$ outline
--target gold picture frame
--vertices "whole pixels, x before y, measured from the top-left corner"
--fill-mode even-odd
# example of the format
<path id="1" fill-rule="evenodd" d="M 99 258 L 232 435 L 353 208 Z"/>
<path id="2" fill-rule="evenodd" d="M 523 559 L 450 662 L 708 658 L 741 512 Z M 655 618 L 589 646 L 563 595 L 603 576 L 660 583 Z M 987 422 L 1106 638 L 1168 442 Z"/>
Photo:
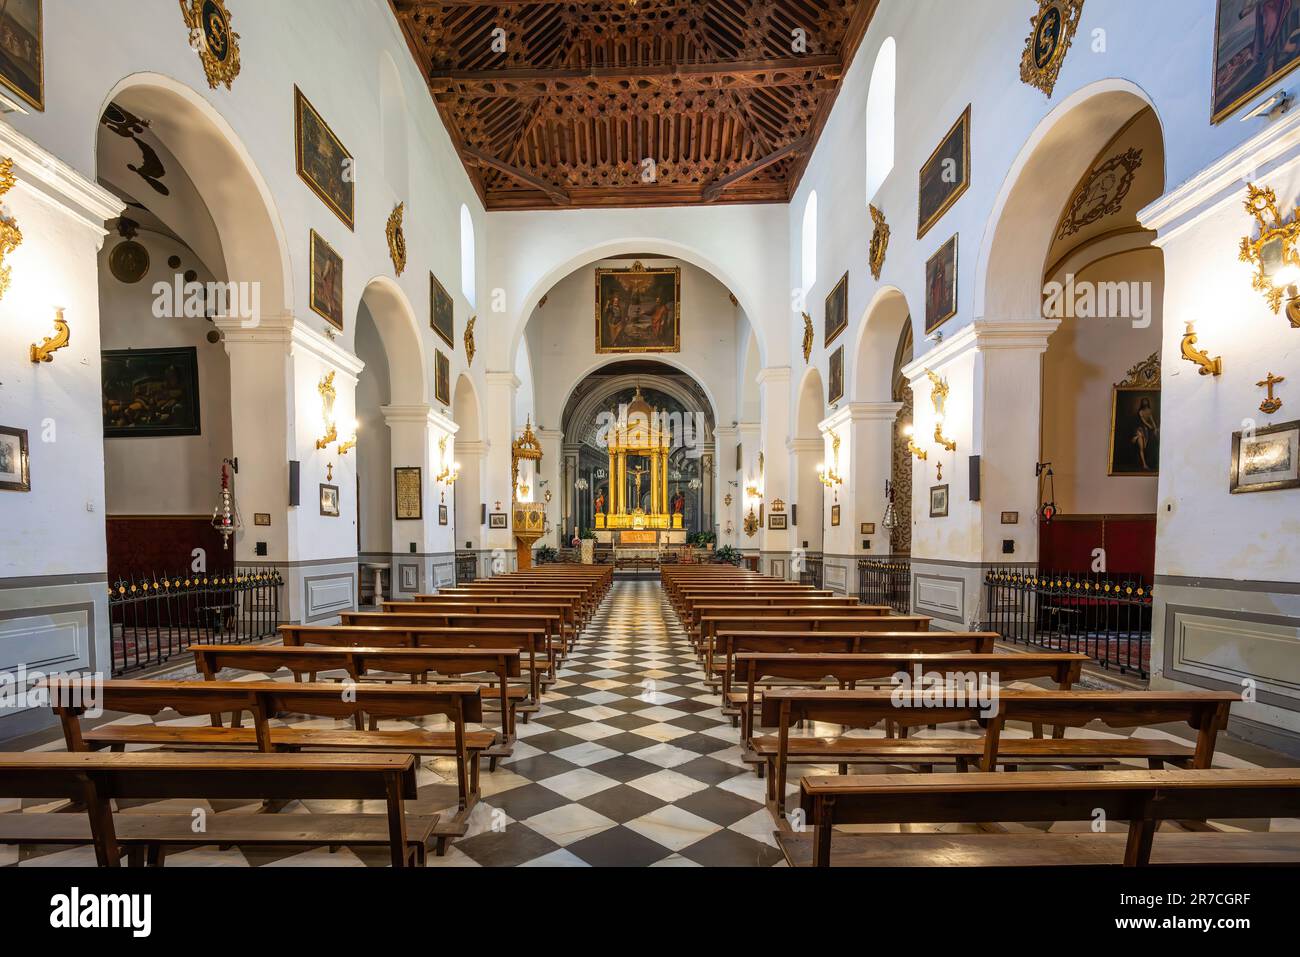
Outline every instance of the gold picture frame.
<path id="1" fill-rule="evenodd" d="M 394 519 L 400 521 L 422 519 L 422 467 L 394 467 Z"/>
<path id="2" fill-rule="evenodd" d="M 450 349 L 455 350 L 454 319 L 454 300 L 433 272 L 430 272 L 430 325 L 433 330 L 446 344 Z"/>
<path id="3" fill-rule="evenodd" d="M 1159 475 L 1159 450 L 1161 378 L 1160 357 L 1158 351 L 1128 371 L 1125 379 L 1113 386 L 1111 421 L 1108 445 L 1108 477 L 1154 477 Z"/>
<path id="4" fill-rule="evenodd" d="M 639 260 L 627 269 L 595 269 L 595 352 L 601 354 L 675 353 L 681 352 L 681 267 L 645 267 Z"/>
<path id="5" fill-rule="evenodd" d="M 435 399 L 444 406 L 450 406 L 451 402 L 450 387 L 450 358 L 439 350 L 435 350 Z"/>
<path id="6" fill-rule="evenodd" d="M 824 311 L 823 348 L 829 347 L 848 327 L 848 306 L 847 293 L 848 273 L 847 270 L 826 297 Z"/>
<path id="7" fill-rule="evenodd" d="M 1229 492 L 1233 494 L 1300 488 L 1300 420 L 1256 428 L 1253 434 L 1244 435 L 1239 430 L 1232 435 L 1232 457 Z"/>
<path id="8" fill-rule="evenodd" d="M 949 238 L 926 262 L 925 317 L 925 331 L 927 336 L 957 314 L 958 308 L 958 233 Z"/>
<path id="9" fill-rule="evenodd" d="M 1039 0 L 1039 12 L 1031 18 L 1031 28 L 1022 56 L 1020 77 L 1023 82 L 1038 89 L 1047 96 L 1051 96 L 1062 65 L 1072 43 L 1080 18 L 1084 0 Z"/>
<path id="10" fill-rule="evenodd" d="M 344 330 L 343 297 L 343 259 L 327 240 L 311 228 L 309 232 L 310 246 L 310 266 L 309 301 L 311 309 L 340 331 Z"/>
<path id="11" fill-rule="evenodd" d="M 946 213 L 969 188 L 971 179 L 971 104 L 961 114 L 920 169 L 918 193 L 918 239 L 922 238 Z M 956 159 L 958 155 L 961 161 L 961 176 L 954 184 L 945 184 L 942 178 L 945 160 Z M 960 133 L 960 142 L 954 140 Z"/>
<path id="12" fill-rule="evenodd" d="M 222 84 L 229 91 L 241 68 L 239 43 L 240 35 L 231 29 L 230 14 L 223 0 L 181 0 L 182 15 L 190 32 L 190 45 L 197 50 L 210 88 L 215 89 Z"/>
<path id="13" fill-rule="evenodd" d="M 0 27 L 19 40 L 26 38 L 30 41 L 31 55 L 24 63 L 10 53 L 0 63 L 0 82 L 6 90 L 37 111 L 45 112 L 44 41 L 43 0 L 18 0 L 5 4 L 0 16 Z"/>
<path id="14" fill-rule="evenodd" d="M 320 114 L 295 84 L 294 89 L 295 121 L 295 151 L 297 174 L 327 207 L 331 209 L 350 230 L 355 229 L 355 160 Z"/>
<path id="15" fill-rule="evenodd" d="M 1300 65 L 1300 51 L 1290 53 L 1289 58 L 1266 74 L 1254 62 L 1244 73 L 1240 68 L 1240 57 L 1256 44 L 1256 31 L 1260 25 L 1257 18 L 1267 15 L 1263 4 L 1255 4 L 1247 11 L 1248 0 L 1220 0 L 1216 3 L 1211 86 L 1211 125 L 1217 125 Z M 1241 78 L 1231 77 L 1225 90 L 1223 73 L 1235 64 Z M 1277 34 L 1284 42 L 1290 40 L 1286 30 L 1282 28 Z M 1223 31 L 1225 23 L 1234 30 Z"/>

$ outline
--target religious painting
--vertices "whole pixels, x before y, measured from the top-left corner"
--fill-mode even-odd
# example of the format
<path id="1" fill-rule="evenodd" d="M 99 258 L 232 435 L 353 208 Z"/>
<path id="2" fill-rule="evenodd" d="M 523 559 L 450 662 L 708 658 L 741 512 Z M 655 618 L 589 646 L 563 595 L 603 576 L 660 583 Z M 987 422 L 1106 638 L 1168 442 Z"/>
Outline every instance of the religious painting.
<path id="1" fill-rule="evenodd" d="M 344 327 L 343 302 L 343 260 L 333 247 L 312 229 L 310 235 L 310 307 L 341 331 Z"/>
<path id="2" fill-rule="evenodd" d="M 105 438 L 190 436 L 201 434 L 197 350 L 193 347 L 155 349 L 107 350 L 101 353 L 102 377 L 102 407 Z"/>
<path id="3" fill-rule="evenodd" d="M 1002 511 L 1000 514 L 1000 520 L 1002 525 L 1014 525 L 1019 523 L 1019 511 Z"/>
<path id="4" fill-rule="evenodd" d="M 595 348 L 597 353 L 680 352 L 680 267 L 647 268 L 637 261 L 630 269 L 595 269 Z"/>
<path id="5" fill-rule="evenodd" d="M 0 426 L 0 490 L 26 492 L 31 491 L 29 465 L 28 432 L 23 429 Z"/>
<path id="6" fill-rule="evenodd" d="M 847 287 L 848 275 L 847 270 L 825 300 L 824 329 L 824 347 L 828 347 L 834 339 L 846 329 L 848 324 L 847 313 Z"/>
<path id="7" fill-rule="evenodd" d="M 876 527 L 874 523 L 860 523 L 860 535 L 874 535 Z"/>
<path id="8" fill-rule="evenodd" d="M 1020 79 L 1051 97 L 1062 64 L 1072 42 L 1081 14 L 1083 0 L 1039 0 L 1040 10 L 1031 20 L 1031 32 L 1022 55 Z"/>
<path id="9" fill-rule="evenodd" d="M 958 238 L 955 233 L 926 263 L 925 330 L 928 335 L 957 313 Z"/>
<path id="10" fill-rule="evenodd" d="M 930 502 L 929 517 L 947 517 L 949 513 L 949 486 L 945 484 L 931 487 L 930 492 Z"/>
<path id="11" fill-rule="evenodd" d="M 422 520 L 422 467 L 394 467 L 394 520 Z"/>
<path id="12" fill-rule="evenodd" d="M 455 349 L 454 326 L 454 300 L 434 274 L 430 271 L 430 325 L 435 332 L 450 348 Z"/>
<path id="13" fill-rule="evenodd" d="M 493 512 L 488 514 L 488 527 L 491 529 L 504 529 L 508 528 L 508 515 L 504 512 Z"/>
<path id="14" fill-rule="evenodd" d="M 784 513 L 773 513 L 768 516 L 768 528 L 771 530 L 786 530 L 788 527 L 788 515 Z"/>
<path id="15" fill-rule="evenodd" d="M 829 361 L 829 369 L 828 404 L 835 404 L 843 397 L 844 389 L 844 348 L 841 344 L 831 355 Z"/>
<path id="16" fill-rule="evenodd" d="M 8 0 L 0 6 L 0 84 L 38 111 L 44 111 L 43 0 Z"/>
<path id="17" fill-rule="evenodd" d="M 831 521 L 830 523 L 832 527 L 837 527 L 840 525 L 841 517 L 841 507 L 838 503 L 831 506 Z"/>
<path id="18" fill-rule="evenodd" d="M 350 229 L 354 228 L 355 181 L 355 162 L 352 156 L 300 90 L 295 85 L 295 128 L 297 173 L 318 196 Z"/>
<path id="19" fill-rule="evenodd" d="M 1255 429 L 1253 433 L 1235 432 L 1232 439 L 1232 466 L 1230 489 L 1232 494 L 1284 489 L 1300 488 L 1300 420 Z"/>
<path id="20" fill-rule="evenodd" d="M 450 393 L 450 365 L 449 358 L 439 350 L 435 350 L 435 397 L 437 402 L 449 407 L 451 398 Z"/>
<path id="21" fill-rule="evenodd" d="M 923 237 L 970 186 L 970 121 L 971 109 L 969 105 L 922 167 L 919 174 L 918 239 Z"/>
<path id="22" fill-rule="evenodd" d="M 449 518 L 448 511 L 448 506 L 441 504 L 438 507 L 438 523 L 440 526 L 444 526 L 448 525 Z"/>
<path id="23" fill-rule="evenodd" d="M 1300 61 L 1300 7 L 1290 0 L 1218 0 L 1214 49 L 1212 106 L 1211 122 L 1217 124 L 1264 91 L 1270 85 L 1294 69 Z"/>
<path id="24" fill-rule="evenodd" d="M 1111 436 L 1108 474 L 1112 476 L 1156 476 L 1159 470 L 1160 392 L 1158 388 L 1141 388 L 1129 386 L 1116 386 L 1113 391 Z"/>
<path id="25" fill-rule="evenodd" d="M 320 515 L 328 517 L 340 517 L 340 507 L 339 486 L 321 483 L 320 487 Z"/>

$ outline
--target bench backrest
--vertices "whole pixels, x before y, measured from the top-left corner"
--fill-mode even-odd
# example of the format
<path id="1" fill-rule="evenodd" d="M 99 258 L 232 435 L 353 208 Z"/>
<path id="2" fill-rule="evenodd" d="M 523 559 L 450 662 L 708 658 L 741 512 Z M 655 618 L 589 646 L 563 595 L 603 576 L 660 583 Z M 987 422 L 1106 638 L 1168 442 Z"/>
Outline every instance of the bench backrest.
<path id="1" fill-rule="evenodd" d="M 999 682 L 1048 678 L 1067 690 L 1078 680 L 1086 655 L 1065 653 L 1023 654 L 980 654 L 960 653 L 927 654 L 889 653 L 841 654 L 806 654 L 741 652 L 734 656 L 734 681 L 743 683 L 760 681 L 767 678 L 816 681 L 828 677 L 839 681 L 884 680 L 902 672 L 913 678 L 916 670 L 946 674 L 994 674 Z"/>
<path id="2" fill-rule="evenodd" d="M 471 628 L 426 627 L 416 624 L 400 623 L 388 626 L 339 626 L 281 625 L 279 631 L 285 645 L 342 647 L 496 648 L 517 649 L 524 652 L 545 653 L 546 630 L 539 627 Z"/>
<path id="3" fill-rule="evenodd" d="M 284 668 L 297 675 L 345 669 L 353 678 L 375 672 L 384 672 L 413 675 L 435 672 L 446 675 L 458 675 L 485 672 L 516 678 L 520 673 L 520 653 L 519 649 L 489 648 L 470 649 L 390 648 L 350 647 L 342 648 L 273 645 L 255 646 L 195 645 L 190 648 L 194 655 L 196 667 L 207 680 L 214 680 L 222 669 L 271 672 Z"/>
<path id="4" fill-rule="evenodd" d="M 928 616 L 910 615 L 875 615 L 860 617 L 841 615 L 836 611 L 818 615 L 801 614 L 796 609 L 792 614 L 768 617 L 760 614 L 736 614 L 726 613 L 701 615 L 700 622 L 705 635 L 715 635 L 725 631 L 821 631 L 825 632 L 926 631 L 931 620 Z M 763 609 L 753 609 L 757 613 Z"/>
<path id="5" fill-rule="evenodd" d="M 722 631 L 717 636 L 716 654 L 728 656 L 743 652 L 834 653 L 850 654 L 863 653 L 900 653 L 919 654 L 956 653 L 991 654 L 998 636 L 995 632 L 857 632 L 850 634 L 831 632 L 742 632 Z"/>

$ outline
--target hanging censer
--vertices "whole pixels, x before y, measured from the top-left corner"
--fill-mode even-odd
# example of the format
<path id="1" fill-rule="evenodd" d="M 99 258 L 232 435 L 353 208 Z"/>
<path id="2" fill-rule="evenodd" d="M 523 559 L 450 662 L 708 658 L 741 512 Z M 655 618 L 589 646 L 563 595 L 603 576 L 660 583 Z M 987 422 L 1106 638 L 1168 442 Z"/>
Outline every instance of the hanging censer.
<path id="1" fill-rule="evenodd" d="M 228 469 L 233 468 L 237 473 L 237 465 L 230 460 L 223 460 L 221 468 L 221 484 L 218 503 L 214 508 L 211 525 L 222 537 L 223 550 L 228 550 L 230 537 L 240 528 L 239 516 L 233 500 Z"/>

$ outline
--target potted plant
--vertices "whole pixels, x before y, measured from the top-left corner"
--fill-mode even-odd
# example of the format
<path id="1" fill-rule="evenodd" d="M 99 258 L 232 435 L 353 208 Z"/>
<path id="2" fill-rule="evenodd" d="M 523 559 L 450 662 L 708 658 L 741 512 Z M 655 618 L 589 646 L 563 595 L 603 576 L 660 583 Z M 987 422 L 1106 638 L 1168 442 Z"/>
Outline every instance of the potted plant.
<path id="1" fill-rule="evenodd" d="M 536 557 L 538 564 L 552 563 L 557 561 L 558 553 L 556 549 L 549 545 L 543 545 L 537 550 Z"/>
<path id="2" fill-rule="evenodd" d="M 716 541 L 716 534 L 712 531 L 701 531 L 696 533 L 692 537 L 692 543 L 698 547 L 711 551 Z"/>
<path id="3" fill-rule="evenodd" d="M 718 548 L 714 553 L 715 560 L 719 563 L 728 563 L 739 566 L 743 558 L 742 554 L 739 549 L 729 545 Z"/>

